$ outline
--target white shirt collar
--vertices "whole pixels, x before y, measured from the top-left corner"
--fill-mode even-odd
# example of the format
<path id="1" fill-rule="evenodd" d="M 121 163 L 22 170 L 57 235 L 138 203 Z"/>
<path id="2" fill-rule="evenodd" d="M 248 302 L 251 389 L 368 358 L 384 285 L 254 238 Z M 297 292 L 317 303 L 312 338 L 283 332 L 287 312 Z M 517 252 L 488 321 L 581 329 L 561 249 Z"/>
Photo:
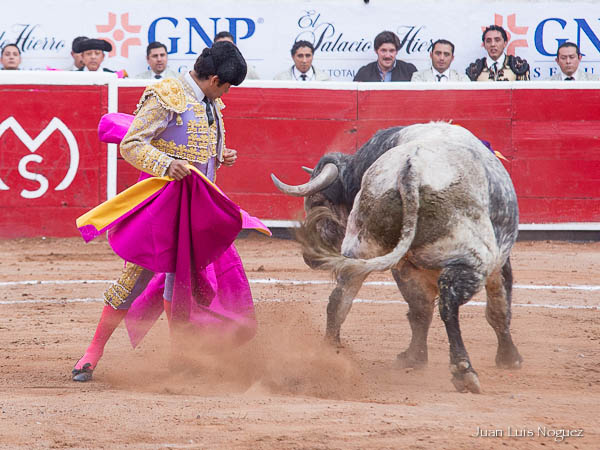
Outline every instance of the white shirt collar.
<path id="1" fill-rule="evenodd" d="M 432 65 L 431 69 L 434 76 L 435 81 L 438 81 L 436 76 L 441 75 L 442 75 L 442 77 L 439 81 L 441 82 L 445 82 L 449 81 L 450 72 L 450 68 L 446 69 L 443 73 L 438 72 Z"/>
<path id="2" fill-rule="evenodd" d="M 506 60 L 506 54 L 504 53 L 497 59 L 499 60 L 495 61 L 491 58 L 490 59 L 489 54 L 486 58 L 487 68 L 491 68 L 494 63 L 498 63 L 497 66 L 497 70 L 501 69 L 504 65 Z"/>
<path id="3" fill-rule="evenodd" d="M 193 91 L 197 99 L 197 100 L 201 102 L 205 98 L 205 94 L 203 92 L 192 77 L 189 71 L 185 73 L 184 77 L 185 81 L 189 84 Z"/>
<path id="4" fill-rule="evenodd" d="M 162 78 L 164 78 L 169 69 L 169 68 L 167 65 L 164 70 L 162 72 L 158 73 L 154 72 L 151 68 L 150 71 L 151 72 L 154 79 L 155 75 L 160 75 L 162 80 Z"/>
<path id="5" fill-rule="evenodd" d="M 312 65 L 309 70 L 305 73 L 300 72 L 295 65 L 292 68 L 292 74 L 295 80 L 304 81 L 313 81 L 315 78 L 315 71 Z M 306 80 L 302 80 L 301 75 L 306 75 Z"/>
<path id="6" fill-rule="evenodd" d="M 579 69 L 578 69 L 571 75 L 570 75 L 574 80 L 575 81 L 579 80 Z M 566 80 L 567 77 L 570 77 L 562 72 L 561 71 L 563 81 Z"/>

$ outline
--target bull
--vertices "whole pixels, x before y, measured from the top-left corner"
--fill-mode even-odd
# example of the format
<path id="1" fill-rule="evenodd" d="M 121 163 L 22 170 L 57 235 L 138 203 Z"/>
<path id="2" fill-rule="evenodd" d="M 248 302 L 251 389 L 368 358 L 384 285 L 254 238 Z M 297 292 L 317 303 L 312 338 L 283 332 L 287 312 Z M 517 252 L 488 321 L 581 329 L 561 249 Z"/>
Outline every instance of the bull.
<path id="1" fill-rule="evenodd" d="M 459 308 L 485 287 L 487 296 L 486 319 L 497 335 L 496 365 L 503 368 L 520 368 L 522 358 L 513 342 L 510 330 L 513 277 L 509 255 L 518 235 L 518 209 L 516 195 L 510 177 L 498 159 L 474 136 L 464 128 L 444 123 L 429 123 L 389 129 L 376 133 L 355 155 L 329 154 L 322 157 L 304 186 L 288 186 L 272 175 L 275 184 L 283 193 L 305 196 L 306 218 L 298 234 L 303 250 L 303 257 L 309 266 L 332 270 L 336 278 L 336 286 L 330 295 L 327 310 L 326 338 L 340 344 L 340 329 L 364 280 L 371 272 L 389 270 L 409 307 L 408 318 L 412 334 L 408 348 L 397 356 L 403 367 L 423 367 L 428 361 L 427 338 L 436 300 L 448 335 L 452 382 L 458 391 L 480 393 L 481 386 L 464 344 L 459 325 Z"/>

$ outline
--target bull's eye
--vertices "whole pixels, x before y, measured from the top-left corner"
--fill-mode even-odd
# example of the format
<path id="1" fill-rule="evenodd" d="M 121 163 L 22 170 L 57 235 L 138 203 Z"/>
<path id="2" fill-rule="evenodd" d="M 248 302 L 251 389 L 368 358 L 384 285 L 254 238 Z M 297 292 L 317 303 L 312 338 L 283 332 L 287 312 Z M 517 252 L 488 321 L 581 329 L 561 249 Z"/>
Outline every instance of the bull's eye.
<path id="1" fill-rule="evenodd" d="M 343 240 L 343 231 L 338 224 L 330 220 L 326 220 L 321 226 L 321 233 L 324 237 L 328 243 L 339 249 Z"/>

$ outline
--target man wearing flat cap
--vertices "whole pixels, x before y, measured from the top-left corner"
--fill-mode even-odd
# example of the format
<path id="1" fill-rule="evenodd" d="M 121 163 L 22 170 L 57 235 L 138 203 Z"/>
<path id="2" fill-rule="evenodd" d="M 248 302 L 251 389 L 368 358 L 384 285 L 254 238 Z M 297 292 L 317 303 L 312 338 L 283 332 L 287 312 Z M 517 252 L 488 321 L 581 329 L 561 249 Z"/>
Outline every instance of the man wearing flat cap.
<path id="1" fill-rule="evenodd" d="M 65 68 L 65 70 L 72 71 L 78 71 L 84 67 L 83 61 L 81 53 L 75 52 L 78 43 L 88 39 L 86 36 L 79 36 L 74 38 L 72 42 L 72 46 L 71 55 L 73 62 L 69 67 Z"/>
<path id="2" fill-rule="evenodd" d="M 76 53 L 82 53 L 83 66 L 78 71 L 101 71 L 114 73 L 115 71 L 105 68 L 101 69 L 101 65 L 104 59 L 104 52 L 108 52 L 112 51 L 112 45 L 104 40 L 91 38 L 93 39 L 84 39 L 74 43 L 73 50 Z"/>

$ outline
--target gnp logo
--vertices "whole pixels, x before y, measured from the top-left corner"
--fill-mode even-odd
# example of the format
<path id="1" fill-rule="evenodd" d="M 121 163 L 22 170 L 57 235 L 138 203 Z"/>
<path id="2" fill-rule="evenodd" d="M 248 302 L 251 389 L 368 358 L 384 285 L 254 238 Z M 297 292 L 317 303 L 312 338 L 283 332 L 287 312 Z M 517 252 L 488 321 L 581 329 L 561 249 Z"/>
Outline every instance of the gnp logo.
<path id="1" fill-rule="evenodd" d="M 586 52 L 595 50 L 596 54 L 600 52 L 600 39 L 589 24 L 586 19 L 580 18 L 575 18 L 568 20 L 562 18 L 552 17 L 543 20 L 537 25 L 534 35 L 534 40 L 536 49 L 542 56 L 556 56 L 558 47 L 565 42 L 568 41 L 576 43 L 584 56 Z M 600 28 L 598 31 L 600 35 Z"/>
<path id="2" fill-rule="evenodd" d="M 507 34 L 509 44 L 506 48 L 506 54 L 515 56 L 515 49 L 519 47 L 528 47 L 527 39 L 518 39 L 512 40 L 513 36 L 526 36 L 529 27 L 517 26 L 516 14 L 512 13 L 506 17 L 506 26 L 503 25 L 504 19 L 502 15 L 494 14 L 494 25 L 501 26 L 504 28 Z M 487 26 L 482 26 L 482 30 L 483 32 Z"/>
<path id="3" fill-rule="evenodd" d="M 66 140 L 69 148 L 70 156 L 70 163 L 66 174 L 62 181 L 53 189 L 57 191 L 65 190 L 72 182 L 77 172 L 79 161 L 79 151 L 76 140 L 73 134 L 65 124 L 59 119 L 54 117 L 46 127 L 35 139 L 32 139 L 26 131 L 21 126 L 13 116 L 9 117 L 0 124 L 0 139 L 5 131 L 10 128 L 26 147 L 30 150 L 31 154 L 25 156 L 18 162 L 18 172 L 25 179 L 37 182 L 39 185 L 38 189 L 32 191 L 23 189 L 20 194 L 24 198 L 30 199 L 39 198 L 47 192 L 49 185 L 48 179 L 41 174 L 30 172 L 27 167 L 29 162 L 40 163 L 44 160 L 41 155 L 35 154 L 36 151 L 55 130 L 61 131 Z M 0 191 L 11 189 L 0 178 Z"/>
<path id="4" fill-rule="evenodd" d="M 203 48 L 212 46 L 214 37 L 217 33 L 219 28 L 222 29 L 226 26 L 228 31 L 232 34 L 234 42 L 250 38 L 256 32 L 256 23 L 260 24 L 264 22 L 263 18 L 258 18 L 256 21 L 250 18 L 244 17 L 212 17 L 208 19 L 212 22 L 207 25 L 201 25 L 195 17 L 186 17 L 184 22 L 172 17 L 160 17 L 152 21 L 148 30 L 148 42 L 158 41 L 166 43 L 168 40 L 168 54 L 174 54 L 179 52 L 179 41 L 183 39 L 185 54 L 187 55 L 200 53 Z"/>
<path id="5" fill-rule="evenodd" d="M 112 31 L 111 37 L 101 36 L 101 38 L 111 43 L 112 47 L 112 51 L 109 53 L 109 57 L 116 56 L 117 48 L 116 42 L 121 42 L 120 55 L 126 58 L 129 56 L 129 46 L 141 46 L 141 40 L 137 37 L 126 37 L 126 33 L 133 34 L 139 34 L 142 25 L 131 25 L 129 22 L 129 13 L 124 13 L 120 15 L 120 29 L 117 25 L 117 14 L 110 12 L 108 14 L 108 23 L 105 25 L 96 25 L 96 30 L 100 33 L 111 33 Z"/>
<path id="6" fill-rule="evenodd" d="M 542 19 L 536 26 L 534 33 L 534 47 L 540 55 L 548 57 L 556 57 L 558 46 L 568 41 L 576 43 L 584 56 L 589 50 L 600 54 L 600 29 L 595 32 L 586 19 L 580 18 L 567 19 L 556 17 Z M 507 54 L 514 55 L 517 47 L 529 47 L 526 37 L 530 27 L 517 25 L 516 13 L 506 16 L 506 27 L 503 23 L 505 18 L 501 15 L 494 14 L 494 24 L 503 26 L 507 32 L 509 43 L 506 50 Z M 520 38 L 513 40 L 516 36 Z M 486 26 L 482 26 L 483 31 Z"/>

